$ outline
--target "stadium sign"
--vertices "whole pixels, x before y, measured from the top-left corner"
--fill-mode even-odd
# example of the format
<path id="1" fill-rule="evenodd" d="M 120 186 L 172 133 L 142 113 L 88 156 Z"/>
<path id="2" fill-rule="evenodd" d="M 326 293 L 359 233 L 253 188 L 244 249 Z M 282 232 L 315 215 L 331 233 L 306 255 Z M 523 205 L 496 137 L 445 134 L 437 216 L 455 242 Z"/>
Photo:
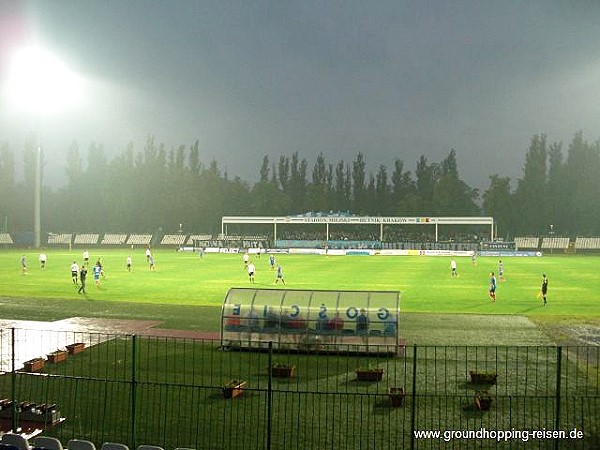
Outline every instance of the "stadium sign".
<path id="1" fill-rule="evenodd" d="M 484 241 L 480 243 L 480 248 L 483 250 L 515 250 L 516 246 L 515 242 L 493 241 Z"/>

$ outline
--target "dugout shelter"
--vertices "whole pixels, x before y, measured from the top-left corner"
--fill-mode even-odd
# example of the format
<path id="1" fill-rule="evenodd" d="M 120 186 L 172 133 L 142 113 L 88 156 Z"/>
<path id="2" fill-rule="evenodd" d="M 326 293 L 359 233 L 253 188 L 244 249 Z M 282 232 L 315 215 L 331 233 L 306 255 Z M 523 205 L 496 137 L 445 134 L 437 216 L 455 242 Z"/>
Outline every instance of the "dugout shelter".
<path id="1" fill-rule="evenodd" d="M 324 352 L 373 353 L 400 354 L 400 342 L 398 327 L 400 291 L 355 291 L 231 288 L 224 299 L 221 316 L 221 343 L 224 348 L 266 349 L 271 341 L 274 349 Z"/>

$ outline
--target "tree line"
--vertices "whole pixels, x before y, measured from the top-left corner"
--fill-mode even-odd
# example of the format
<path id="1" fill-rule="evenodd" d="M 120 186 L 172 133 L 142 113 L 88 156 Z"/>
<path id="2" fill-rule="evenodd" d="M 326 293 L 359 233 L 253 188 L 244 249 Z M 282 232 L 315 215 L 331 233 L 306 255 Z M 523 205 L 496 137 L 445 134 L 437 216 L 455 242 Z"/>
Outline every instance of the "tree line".
<path id="1" fill-rule="evenodd" d="M 423 155 L 417 161 L 414 173 L 407 169 L 402 159 L 396 158 L 391 168 L 381 164 L 375 171 L 368 171 L 364 153 L 360 152 L 350 161 L 327 162 L 322 152 L 310 163 L 296 152 L 273 159 L 265 155 L 258 169 L 258 181 L 251 183 L 221 170 L 216 160 L 201 161 L 199 143 L 170 149 L 148 136 L 142 151 L 136 151 L 132 143 L 110 160 L 101 144 L 92 143 L 85 156 L 76 142 L 66 150 L 65 185 L 56 189 L 45 187 L 43 191 L 43 227 L 45 231 L 64 232 L 174 232 L 184 223 L 186 232 L 215 233 L 220 231 L 220 220 L 223 215 L 288 215 L 316 211 L 345 211 L 359 215 L 408 216 L 493 216 L 498 224 L 498 236 L 509 238 L 518 235 L 539 235 L 547 233 L 551 223 L 557 234 L 568 236 L 585 235 L 600 235 L 600 184 L 596 180 L 600 167 L 600 140 L 589 144 L 578 131 L 566 149 L 559 143 L 548 143 L 545 134 L 533 136 L 525 153 L 522 177 L 514 182 L 508 177 L 492 173 L 488 187 L 483 193 L 469 186 L 461 178 L 454 148 L 441 162 L 431 162 Z M 0 149 L 0 226 L 11 232 L 32 230 L 36 146 L 33 140 L 27 140 L 23 154 L 23 176 L 17 179 L 14 151 L 5 143 Z"/>

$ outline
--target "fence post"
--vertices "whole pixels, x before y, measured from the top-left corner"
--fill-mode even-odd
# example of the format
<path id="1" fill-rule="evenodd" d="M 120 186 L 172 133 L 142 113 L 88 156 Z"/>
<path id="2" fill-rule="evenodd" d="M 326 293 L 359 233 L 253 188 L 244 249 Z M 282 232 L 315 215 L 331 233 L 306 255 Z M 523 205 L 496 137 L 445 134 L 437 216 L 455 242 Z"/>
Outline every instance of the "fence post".
<path id="1" fill-rule="evenodd" d="M 12 418 L 11 423 L 12 431 L 16 432 L 18 428 L 17 413 L 16 386 L 16 367 L 15 344 L 16 339 L 15 334 L 16 332 L 14 326 L 11 330 L 11 395 L 13 403 L 11 407 L 12 409 Z"/>
<path id="2" fill-rule="evenodd" d="M 416 410 L 416 391 L 417 369 L 417 346 L 415 343 L 413 346 L 413 369 L 412 378 L 411 409 L 411 424 L 410 431 L 411 429 L 410 448 L 414 449 L 415 442 L 414 441 L 415 432 Z"/>
<path id="3" fill-rule="evenodd" d="M 556 400 L 555 419 L 555 423 L 554 430 L 560 430 L 560 412 L 561 386 L 561 376 L 562 354 L 562 346 L 557 346 L 557 368 L 556 391 Z M 557 450 L 559 449 L 559 443 L 560 439 L 556 438 L 554 448 Z"/>
<path id="4" fill-rule="evenodd" d="M 137 354 L 136 356 L 137 342 L 135 333 L 132 337 L 132 352 L 131 375 L 131 385 L 130 389 L 131 401 L 131 438 L 132 448 L 137 448 L 136 427 L 136 417 L 137 413 L 136 402 L 136 397 L 137 383 L 136 376 Z"/>
<path id="5" fill-rule="evenodd" d="M 266 449 L 269 450 L 271 449 L 271 442 L 272 408 L 272 372 L 270 369 L 272 365 L 272 361 L 273 345 L 272 341 L 269 341 L 268 346 L 268 378 L 267 401 L 267 436 Z"/>

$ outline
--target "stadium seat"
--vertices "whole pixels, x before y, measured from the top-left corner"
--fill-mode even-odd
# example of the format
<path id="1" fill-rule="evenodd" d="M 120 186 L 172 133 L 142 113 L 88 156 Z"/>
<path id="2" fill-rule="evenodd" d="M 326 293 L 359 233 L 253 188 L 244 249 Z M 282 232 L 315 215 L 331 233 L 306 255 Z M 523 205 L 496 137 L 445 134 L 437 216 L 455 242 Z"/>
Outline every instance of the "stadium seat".
<path id="1" fill-rule="evenodd" d="M 101 245 L 121 245 L 125 243 L 127 239 L 127 234 L 107 234 L 109 233 L 105 234 L 101 242 Z"/>
<path id="2" fill-rule="evenodd" d="M 139 445 L 137 448 L 137 450 L 164 450 L 162 447 L 153 445 Z"/>
<path id="3" fill-rule="evenodd" d="M 106 442 L 102 444 L 101 449 L 102 450 L 129 450 L 128 446 L 126 444 L 110 442 Z"/>
<path id="4" fill-rule="evenodd" d="M 13 445 L 5 443 L 0 442 L 0 450 L 20 450 L 19 448 Z"/>
<path id="5" fill-rule="evenodd" d="M 78 439 L 71 439 L 70 441 L 69 439 L 67 446 L 68 450 L 96 450 L 95 444 L 90 441 Z"/>
<path id="6" fill-rule="evenodd" d="M 45 436 L 37 436 L 34 441 L 34 448 L 38 449 L 57 450 L 63 450 L 63 447 L 61 443 L 57 438 Z"/>
<path id="7" fill-rule="evenodd" d="M 26 438 L 19 434 L 11 433 L 7 433 L 2 435 L 1 442 L 3 444 L 7 444 L 17 448 L 19 450 L 29 450 L 30 448 L 29 444 Z"/>

